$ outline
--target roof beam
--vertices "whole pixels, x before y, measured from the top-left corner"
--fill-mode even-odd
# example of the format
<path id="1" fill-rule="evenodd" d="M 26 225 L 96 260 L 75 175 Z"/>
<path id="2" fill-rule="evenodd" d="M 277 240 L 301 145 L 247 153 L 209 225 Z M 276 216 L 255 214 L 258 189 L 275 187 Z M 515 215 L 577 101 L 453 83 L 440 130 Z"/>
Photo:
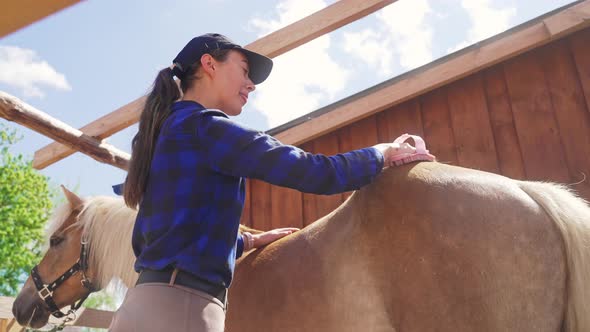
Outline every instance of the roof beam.
<path id="1" fill-rule="evenodd" d="M 257 40 L 246 46 L 246 48 L 273 58 L 321 36 L 368 15 L 396 1 L 396 0 L 381 1 L 373 0 L 341 0 L 315 13 Z"/>
<path id="2" fill-rule="evenodd" d="M 474 46 L 437 64 L 429 65 L 417 69 L 415 73 L 411 72 L 376 90 L 335 107 L 334 109 L 300 124 L 275 134 L 276 138 L 287 144 L 298 145 L 310 140 L 386 109 L 422 94 L 486 68 L 566 35 L 590 26 L 590 0 L 587 0 L 555 13 L 521 29 Z"/>
<path id="3" fill-rule="evenodd" d="M 59 11 L 79 2 L 81 0 L 55 0 L 49 1 L 27 0 L 3 0 L 0 6 L 0 37 L 5 36 Z"/>
<path id="4" fill-rule="evenodd" d="M 95 138 L 91 137 L 72 127 L 44 113 L 8 94 L 0 91 L 0 117 L 13 121 L 44 135 L 69 146 L 89 156 L 98 161 L 112 165 L 127 171 L 130 157 L 128 153 L 119 150 L 113 146 Z"/>
<path id="5" fill-rule="evenodd" d="M 138 122 L 146 97 L 144 96 L 120 108 L 115 111 L 100 118 L 85 126 L 80 129 L 85 135 L 93 137 L 100 140 L 105 139 L 122 130 Z M 36 169 L 42 169 L 58 161 L 67 157 L 77 151 L 68 146 L 57 142 L 53 142 L 43 148 L 36 151 L 34 155 L 33 166 Z"/>
<path id="6" fill-rule="evenodd" d="M 343 26 L 378 10 L 396 1 L 397 0 L 341 0 L 311 15 L 272 33 L 246 46 L 246 48 L 271 57 L 275 57 Z M 138 121 L 146 97 L 136 100 L 96 120 L 80 129 L 85 134 L 103 139 L 130 126 Z M 33 167 L 40 170 L 72 154 L 74 150 L 55 141 L 35 152 Z"/>

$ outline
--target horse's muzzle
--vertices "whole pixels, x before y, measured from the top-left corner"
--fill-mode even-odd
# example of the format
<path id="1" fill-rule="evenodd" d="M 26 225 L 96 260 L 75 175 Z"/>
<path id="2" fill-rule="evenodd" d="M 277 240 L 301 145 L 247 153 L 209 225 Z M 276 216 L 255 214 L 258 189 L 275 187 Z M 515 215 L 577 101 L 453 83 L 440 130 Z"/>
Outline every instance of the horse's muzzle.
<path id="1" fill-rule="evenodd" d="M 13 315 L 16 319 L 19 325 L 26 327 L 29 327 L 37 329 L 46 325 L 50 314 L 45 306 L 41 302 L 36 293 L 28 294 L 21 293 L 15 300 L 13 304 L 12 311 Z"/>

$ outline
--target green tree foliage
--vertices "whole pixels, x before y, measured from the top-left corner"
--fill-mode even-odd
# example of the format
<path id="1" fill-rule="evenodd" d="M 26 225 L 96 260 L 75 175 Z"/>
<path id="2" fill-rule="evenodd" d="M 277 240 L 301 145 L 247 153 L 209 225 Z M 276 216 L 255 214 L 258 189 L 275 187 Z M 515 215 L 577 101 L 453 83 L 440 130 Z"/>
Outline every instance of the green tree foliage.
<path id="1" fill-rule="evenodd" d="M 26 279 L 31 269 L 41 258 L 40 252 L 43 239 L 43 229 L 51 209 L 51 195 L 47 178 L 32 168 L 32 161 L 26 159 L 21 155 L 12 155 L 9 149 L 18 139 L 15 131 L 0 124 L 0 295 L 13 296 L 18 292 L 20 286 Z"/>
<path id="2" fill-rule="evenodd" d="M 115 296 L 104 291 L 99 291 L 101 292 L 94 293 L 90 295 L 83 305 L 83 306 L 87 308 L 91 308 L 103 310 L 108 310 L 113 311 L 117 309 L 116 300 Z"/>

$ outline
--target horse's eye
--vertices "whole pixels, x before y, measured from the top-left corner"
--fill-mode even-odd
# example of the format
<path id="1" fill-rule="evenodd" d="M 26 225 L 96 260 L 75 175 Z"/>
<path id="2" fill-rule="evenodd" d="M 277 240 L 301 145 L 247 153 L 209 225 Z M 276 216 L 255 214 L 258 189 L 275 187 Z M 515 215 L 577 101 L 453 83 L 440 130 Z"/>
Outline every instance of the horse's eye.
<path id="1" fill-rule="evenodd" d="M 63 238 L 61 237 L 51 237 L 50 240 L 50 247 L 52 247 L 56 246 L 63 241 Z"/>

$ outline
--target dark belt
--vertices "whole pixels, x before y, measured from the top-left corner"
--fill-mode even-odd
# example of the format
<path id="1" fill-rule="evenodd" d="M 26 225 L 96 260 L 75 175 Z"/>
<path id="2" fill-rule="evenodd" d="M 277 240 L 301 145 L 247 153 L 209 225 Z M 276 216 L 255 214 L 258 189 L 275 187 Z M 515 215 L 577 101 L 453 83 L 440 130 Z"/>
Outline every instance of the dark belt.
<path id="1" fill-rule="evenodd" d="M 207 281 L 201 279 L 187 272 L 180 270 L 179 269 L 173 284 L 182 286 L 205 292 L 206 293 L 220 300 L 226 306 L 226 296 L 227 290 L 224 286 L 215 285 Z M 164 270 L 142 270 L 135 285 L 147 283 L 165 283 L 169 284 L 173 275 L 174 269 L 168 269 Z"/>

